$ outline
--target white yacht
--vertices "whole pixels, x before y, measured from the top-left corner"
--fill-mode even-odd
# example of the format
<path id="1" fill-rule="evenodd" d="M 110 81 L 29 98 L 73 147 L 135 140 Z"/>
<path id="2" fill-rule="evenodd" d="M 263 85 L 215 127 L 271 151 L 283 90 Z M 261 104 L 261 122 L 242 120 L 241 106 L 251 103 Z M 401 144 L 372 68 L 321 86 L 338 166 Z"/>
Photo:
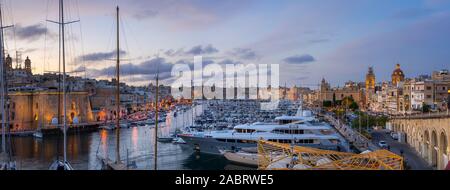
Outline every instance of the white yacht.
<path id="1" fill-rule="evenodd" d="M 217 154 L 221 154 L 221 150 L 237 150 L 242 148 L 257 147 L 257 140 L 264 140 L 282 143 L 287 143 L 299 146 L 304 146 L 323 149 L 343 151 L 348 151 L 348 145 L 344 138 L 339 135 L 330 125 L 319 121 L 312 115 L 310 111 L 299 111 L 302 113 L 295 116 L 282 116 L 275 119 L 276 123 L 258 123 L 239 125 L 230 130 L 203 132 L 189 132 L 178 135 L 195 150 L 204 153 Z"/>

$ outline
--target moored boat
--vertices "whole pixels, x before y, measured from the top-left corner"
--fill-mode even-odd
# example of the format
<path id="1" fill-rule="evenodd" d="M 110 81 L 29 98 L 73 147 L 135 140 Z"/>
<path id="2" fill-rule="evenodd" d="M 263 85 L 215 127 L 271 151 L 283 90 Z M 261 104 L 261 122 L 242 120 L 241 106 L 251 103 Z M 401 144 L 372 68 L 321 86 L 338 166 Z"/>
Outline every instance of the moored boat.
<path id="1" fill-rule="evenodd" d="M 258 155 L 257 153 L 253 153 L 242 151 L 236 151 L 224 150 L 220 150 L 220 151 L 225 158 L 231 162 L 242 165 L 252 166 L 253 167 L 257 167 L 258 165 Z"/>

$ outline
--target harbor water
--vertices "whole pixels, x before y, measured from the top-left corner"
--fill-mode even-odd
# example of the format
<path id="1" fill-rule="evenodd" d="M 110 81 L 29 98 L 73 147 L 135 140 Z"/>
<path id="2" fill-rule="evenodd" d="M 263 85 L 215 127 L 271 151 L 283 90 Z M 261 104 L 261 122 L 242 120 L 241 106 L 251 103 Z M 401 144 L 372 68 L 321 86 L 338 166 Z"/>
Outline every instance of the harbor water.
<path id="1" fill-rule="evenodd" d="M 67 156 L 69 161 L 76 170 L 101 170 L 101 163 L 97 156 L 103 157 L 107 156 L 111 159 L 115 159 L 115 144 L 116 140 L 115 131 L 100 130 L 96 132 L 86 133 L 77 133 L 68 135 L 67 142 Z M 213 170 L 236 169 L 252 169 L 231 164 L 224 158 L 219 156 L 195 153 L 191 148 L 170 143 L 158 143 L 158 169 L 165 170 Z M 58 154 L 62 160 L 63 150 L 63 140 L 62 136 L 51 136 L 41 139 L 30 137 L 12 137 L 12 141 L 14 157 L 20 170 L 46 170 L 57 157 Z M 120 130 L 120 148 L 121 160 L 125 163 L 136 163 L 137 169 L 142 170 L 152 170 L 154 167 L 153 163 L 154 153 L 154 126 L 146 126 L 144 127 L 126 128 Z M 159 129 L 161 136 L 168 132 L 169 128 L 163 127 Z"/>

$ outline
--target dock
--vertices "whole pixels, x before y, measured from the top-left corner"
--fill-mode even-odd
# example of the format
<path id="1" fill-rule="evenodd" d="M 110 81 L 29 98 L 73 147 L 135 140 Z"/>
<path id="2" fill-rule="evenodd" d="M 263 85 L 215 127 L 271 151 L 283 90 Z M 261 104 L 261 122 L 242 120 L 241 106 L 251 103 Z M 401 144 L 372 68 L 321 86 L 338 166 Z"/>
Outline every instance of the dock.
<path id="1" fill-rule="evenodd" d="M 100 122 L 97 122 L 93 123 L 86 123 L 74 125 L 68 125 L 68 131 L 67 129 L 68 134 L 78 133 L 83 132 L 92 132 L 97 131 L 99 127 L 102 123 Z M 46 136 L 58 135 L 62 134 L 62 125 L 56 126 L 58 125 L 55 125 L 51 126 L 44 126 L 41 130 L 41 131 L 45 137 Z M 9 133 L 13 136 L 17 136 L 21 137 L 26 136 L 33 136 L 33 134 L 38 130 L 24 130 L 20 131 L 12 131 Z M 0 134 L 1 136 L 1 132 L 0 130 Z"/>

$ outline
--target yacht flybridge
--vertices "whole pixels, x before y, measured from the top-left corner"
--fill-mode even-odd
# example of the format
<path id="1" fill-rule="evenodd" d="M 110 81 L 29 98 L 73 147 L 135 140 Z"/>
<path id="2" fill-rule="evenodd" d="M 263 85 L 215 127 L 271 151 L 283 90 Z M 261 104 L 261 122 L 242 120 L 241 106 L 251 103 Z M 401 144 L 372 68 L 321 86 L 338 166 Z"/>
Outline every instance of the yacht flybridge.
<path id="1" fill-rule="evenodd" d="M 242 148 L 257 147 L 257 140 L 264 140 L 282 143 L 286 143 L 323 149 L 343 151 L 347 150 L 348 146 L 345 140 L 332 127 L 325 123 L 319 121 L 312 115 L 310 111 L 301 111 L 301 114 L 297 113 L 297 116 L 282 116 L 275 119 L 276 123 L 262 123 L 260 122 L 251 124 L 237 125 L 231 130 L 203 132 L 190 132 L 179 135 L 183 140 L 195 150 L 204 153 L 217 154 L 221 154 L 221 150 L 234 150 Z"/>

